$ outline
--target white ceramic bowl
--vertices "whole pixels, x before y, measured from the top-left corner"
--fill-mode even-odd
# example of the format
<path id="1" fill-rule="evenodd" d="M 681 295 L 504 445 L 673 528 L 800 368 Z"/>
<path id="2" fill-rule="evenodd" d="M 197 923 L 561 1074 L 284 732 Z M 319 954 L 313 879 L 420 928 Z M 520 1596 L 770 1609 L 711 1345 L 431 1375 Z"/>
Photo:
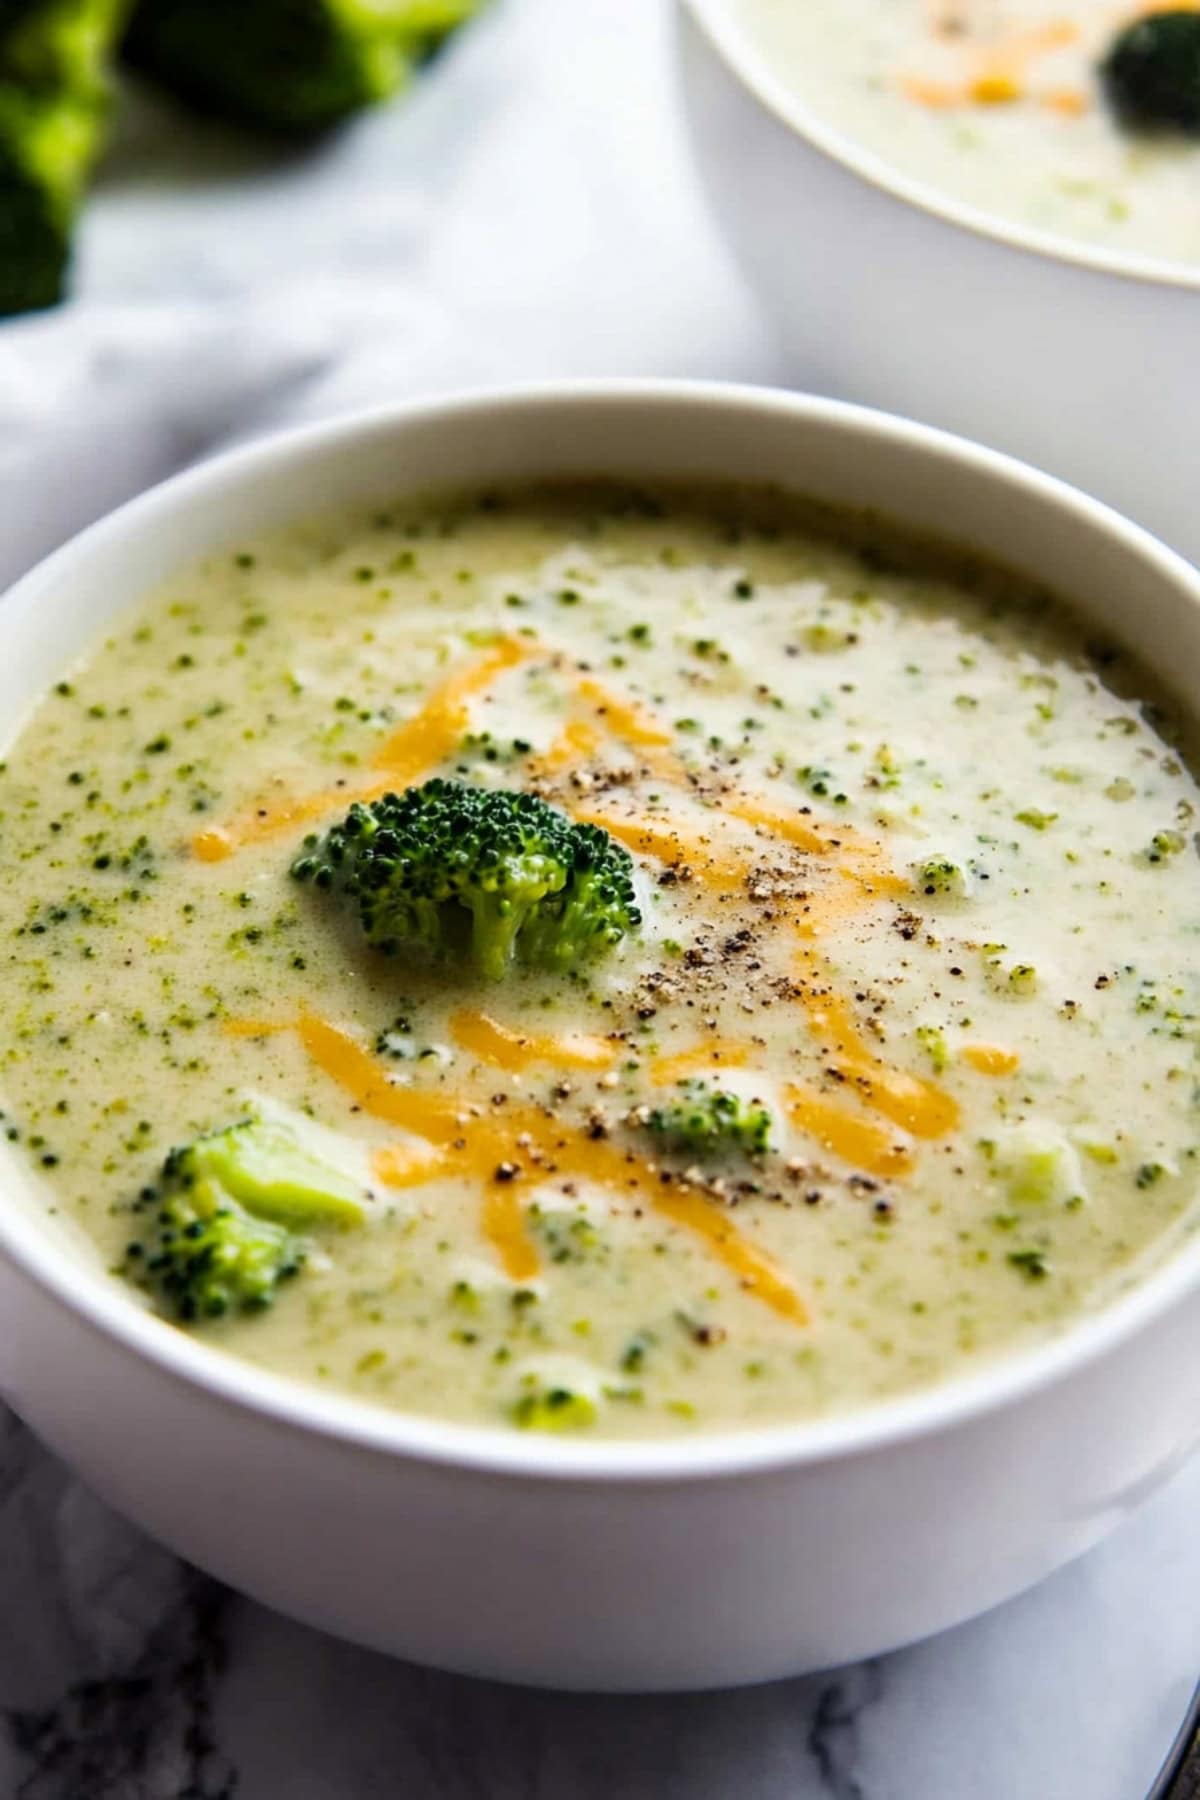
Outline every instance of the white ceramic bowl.
<path id="1" fill-rule="evenodd" d="M 777 328 L 798 385 L 879 406 L 981 439 L 1062 475 L 1126 511 L 1200 562 L 1200 505 L 1194 471 L 1200 456 L 1200 269 L 1122 256 L 1006 223 L 907 177 L 812 115 L 786 86 L 736 17 L 735 0 L 678 0 L 685 105 L 699 167 L 717 220 Z"/>
<path id="2" fill-rule="evenodd" d="M 1116 1305 L 1051 1344 L 911 1397 L 825 1422 L 651 1444 L 568 1441 L 408 1418 L 281 1379 L 234 1360 L 151 1316 L 62 1237 L 16 1155 L 0 1142 L 0 1385 L 31 1425 L 111 1502 L 187 1557 L 273 1606 L 363 1643 L 449 1668 L 549 1685 L 621 1689 L 680 1688 L 753 1681 L 871 1654 L 958 1621 L 1012 1594 L 1090 1545 L 1181 1463 L 1200 1432 L 1200 1240 Z M 1141 532 L 1068 488 L 1001 457 L 931 431 L 831 402 L 714 385 L 616 384 L 535 390 L 408 407 L 278 438 L 211 462 L 147 494 L 69 544 L 19 584 L 0 611 L 0 743 L 10 738 L 45 685 L 128 601 L 205 552 L 311 511 L 388 499 L 411 488 L 575 473 L 768 481 L 884 513 L 1009 559 L 1077 599 L 1098 628 L 1132 643 L 1194 710 L 1200 709 L 1200 576 Z"/>

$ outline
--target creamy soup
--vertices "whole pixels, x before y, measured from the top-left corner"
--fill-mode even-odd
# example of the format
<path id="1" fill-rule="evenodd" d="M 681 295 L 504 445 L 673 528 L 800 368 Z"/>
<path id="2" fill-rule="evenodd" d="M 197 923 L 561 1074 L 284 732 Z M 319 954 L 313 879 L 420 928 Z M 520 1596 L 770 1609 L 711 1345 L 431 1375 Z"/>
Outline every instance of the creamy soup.
<path id="1" fill-rule="evenodd" d="M 256 1308 L 181 1319 L 182 1328 L 268 1368 L 397 1408 L 461 1420 L 635 1437 L 812 1417 L 911 1389 L 1049 1336 L 1126 1289 L 1190 1229 L 1197 1138 L 1195 784 L 1135 669 L 1087 640 L 1066 610 L 1006 575 L 762 493 L 629 493 L 597 486 L 400 505 L 222 551 L 126 616 L 39 703 L 3 767 L 0 1002 L 4 1119 L 56 1212 L 149 1305 L 180 1315 L 155 1271 L 167 1152 L 248 1118 L 300 1121 L 354 1192 L 299 1232 L 296 1267 Z M 628 849 L 635 897 L 621 941 L 576 967 L 487 979 L 401 946 L 371 948 L 344 897 L 290 871 L 350 807 L 434 777 L 534 794 Z M 689 1136 L 697 1112 L 732 1132 Z"/>
<path id="2" fill-rule="evenodd" d="M 1200 136 L 1130 129 L 1118 121 L 1099 70 L 1116 35 L 1147 7 L 1105 5 L 1101 0 L 841 0 L 833 7 L 811 0 L 732 0 L 779 75 L 821 119 L 895 168 L 992 214 L 1043 231 L 1181 263 L 1200 262 Z"/>

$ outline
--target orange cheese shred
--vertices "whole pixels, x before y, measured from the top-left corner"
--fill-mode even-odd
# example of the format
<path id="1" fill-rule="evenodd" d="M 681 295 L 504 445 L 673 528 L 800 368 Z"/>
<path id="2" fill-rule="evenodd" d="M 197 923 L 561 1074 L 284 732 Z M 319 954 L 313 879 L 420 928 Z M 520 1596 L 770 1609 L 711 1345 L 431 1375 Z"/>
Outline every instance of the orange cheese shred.
<path id="1" fill-rule="evenodd" d="M 429 694 L 417 713 L 397 727 L 377 750 L 372 762 L 382 773 L 378 778 L 297 797 L 268 802 L 224 826 L 207 828 L 194 836 L 190 847 L 199 861 L 222 861 L 239 849 L 348 806 L 354 800 L 368 802 L 395 787 L 406 786 L 445 759 L 457 745 L 467 720 L 467 700 L 488 687 L 499 675 L 533 653 L 533 647 L 521 639 L 506 636 L 473 663 L 451 674 Z"/>
<path id="2" fill-rule="evenodd" d="M 295 1029 L 311 1059 L 365 1111 L 414 1135 L 418 1142 L 376 1149 L 371 1162 L 378 1180 L 395 1189 L 416 1186 L 438 1174 L 475 1178 L 484 1184 L 481 1230 L 513 1281 L 532 1280 L 541 1263 L 527 1229 L 522 1191 L 528 1172 L 513 1159 L 535 1151 L 532 1170 L 577 1175 L 607 1187 L 636 1192 L 665 1217 L 701 1236 L 721 1262 L 738 1276 L 744 1288 L 793 1323 L 806 1323 L 809 1313 L 798 1293 L 769 1257 L 741 1233 L 724 1210 L 703 1195 L 669 1182 L 653 1163 L 608 1141 L 590 1139 L 577 1129 L 563 1129 L 537 1107 L 513 1107 L 501 1117 L 472 1115 L 460 1099 L 396 1085 L 355 1037 L 313 1014 L 294 1021 L 231 1020 L 225 1028 L 235 1035 L 258 1036 Z"/>
<path id="3" fill-rule="evenodd" d="M 1089 111 L 1091 102 L 1083 90 L 1072 87 L 1059 87 L 1041 92 L 1038 96 L 1039 101 L 1042 106 L 1067 118 L 1080 117 Z"/>
<path id="4" fill-rule="evenodd" d="M 530 643 L 511 636 L 502 638 L 474 663 L 454 672 L 433 690 L 415 715 L 397 727 L 374 754 L 373 761 L 397 785 L 407 785 L 455 750 L 467 720 L 467 701 L 491 686 L 498 676 L 531 655 Z"/>
<path id="5" fill-rule="evenodd" d="M 349 1033 L 312 1015 L 302 1015 L 295 1027 L 310 1058 L 366 1112 L 439 1145 L 446 1145 L 462 1133 L 462 1102 L 427 1091 L 394 1084 L 373 1057 Z"/>
<path id="6" fill-rule="evenodd" d="M 963 1046 L 961 1052 L 962 1058 L 980 1073 L 993 1076 L 1002 1076 L 1015 1072 L 1020 1064 L 1020 1056 L 1014 1051 L 996 1046 L 981 1044 Z"/>
<path id="7" fill-rule="evenodd" d="M 557 739 L 539 756 L 534 758 L 531 766 L 534 773 L 549 775 L 556 774 L 590 758 L 599 748 L 601 735 L 597 727 L 589 720 L 571 720 L 566 723 Z"/>
<path id="8" fill-rule="evenodd" d="M 558 1170 L 594 1181 L 601 1185 L 638 1193 L 660 1214 L 702 1238 L 716 1256 L 738 1278 L 742 1286 L 778 1314 L 798 1324 L 807 1324 L 810 1315 L 804 1301 L 774 1261 L 739 1230 L 726 1209 L 696 1190 L 664 1179 L 656 1166 L 606 1140 L 592 1140 L 575 1131 L 561 1140 L 546 1139 L 543 1121 L 543 1140 Z"/>
<path id="9" fill-rule="evenodd" d="M 451 1019 L 451 1030 L 456 1042 L 482 1060 L 509 1071 L 518 1071 L 542 1061 L 566 1068 L 606 1068 L 617 1056 L 617 1047 L 602 1037 L 580 1033 L 563 1036 L 529 1033 L 507 1027 L 482 1011 L 461 1008 Z"/>
<path id="10" fill-rule="evenodd" d="M 890 1065 L 877 1055 L 863 1037 L 847 1003 L 823 987 L 819 965 L 811 958 L 805 958 L 801 966 L 807 979 L 803 1000 L 811 1029 L 821 1043 L 837 1073 L 854 1086 L 867 1105 L 920 1138 L 936 1138 L 946 1134 L 958 1122 L 959 1108 L 953 1097 L 932 1083 Z"/>
<path id="11" fill-rule="evenodd" d="M 702 1238 L 716 1256 L 738 1279 L 742 1287 L 782 1317 L 802 1326 L 810 1322 L 809 1310 L 800 1296 L 767 1255 L 740 1233 L 725 1211 L 697 1192 L 661 1187 L 654 1200 L 658 1212 Z"/>
<path id="12" fill-rule="evenodd" d="M 222 1029 L 228 1035 L 238 1037 L 263 1037 L 285 1033 L 295 1028 L 292 1020 L 276 1021 L 255 1019 L 251 1017 L 241 1018 L 235 1017 L 223 1021 Z"/>
<path id="13" fill-rule="evenodd" d="M 572 808 L 573 816 L 583 822 L 598 825 L 636 854 L 654 857 L 670 866 L 685 864 L 703 885 L 714 891 L 736 888 L 742 884 L 745 874 L 744 859 L 724 846 L 718 846 L 706 835 L 690 835 L 664 817 L 611 815 L 585 808 Z"/>
<path id="14" fill-rule="evenodd" d="M 634 747 L 663 747 L 672 743 L 673 732 L 644 707 L 614 692 L 593 678 L 585 676 L 578 684 L 578 693 L 600 716 L 606 728 L 615 736 Z"/>
<path id="15" fill-rule="evenodd" d="M 754 798 L 731 795 L 722 801 L 722 810 L 743 821 L 767 830 L 804 851 L 822 855 L 828 854 L 835 846 L 829 838 L 796 813 L 774 807 L 768 803 Z"/>
<path id="16" fill-rule="evenodd" d="M 655 1059 L 650 1066 L 650 1077 L 656 1085 L 668 1085 L 700 1073 L 718 1073 L 723 1069 L 744 1067 L 750 1058 L 747 1046 L 717 1039 L 713 1039 L 689 1050 Z"/>
<path id="17" fill-rule="evenodd" d="M 956 80 L 931 79 L 911 71 L 899 74 L 900 91 L 916 103 L 934 110 L 968 104 L 984 106 L 1008 105 L 1029 96 L 1028 81 L 1032 66 L 1043 57 L 1077 42 L 1080 32 L 1079 23 L 1061 18 L 1031 29 L 1013 32 L 984 45 L 962 45 L 960 64 L 964 73 Z M 1062 105 L 1059 110 L 1070 111 L 1075 108 Z"/>
<path id="18" fill-rule="evenodd" d="M 447 1157 L 443 1151 L 423 1140 L 414 1140 L 402 1146 L 390 1145 L 381 1147 L 372 1154 L 372 1169 L 378 1180 L 390 1188 L 401 1189 L 424 1184 L 446 1168 Z"/>
<path id="19" fill-rule="evenodd" d="M 912 1153 L 904 1143 L 875 1123 L 808 1087 L 796 1084 L 787 1089 L 791 1119 L 824 1148 L 858 1169 L 887 1178 L 899 1178 L 909 1173 L 913 1165 Z"/>
<path id="20" fill-rule="evenodd" d="M 540 1258 L 527 1230 L 523 1202 L 516 1185 L 492 1178 L 485 1191 L 481 1224 L 484 1235 L 496 1253 L 506 1275 L 515 1282 L 529 1281 L 539 1273 Z"/>

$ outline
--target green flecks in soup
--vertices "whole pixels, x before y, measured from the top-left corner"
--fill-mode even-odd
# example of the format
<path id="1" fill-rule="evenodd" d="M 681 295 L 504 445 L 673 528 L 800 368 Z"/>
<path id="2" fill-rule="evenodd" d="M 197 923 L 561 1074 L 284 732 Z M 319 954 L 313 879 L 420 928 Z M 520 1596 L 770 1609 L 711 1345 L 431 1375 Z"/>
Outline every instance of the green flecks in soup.
<path id="1" fill-rule="evenodd" d="M 1089 648 L 1068 613 L 1008 575 L 759 493 L 631 493 L 596 485 L 397 506 L 386 514 L 314 525 L 215 555 L 128 616 L 45 696 L 0 773 L 0 1018 L 4 1125 L 48 1196 L 146 1302 L 210 1342 L 280 1371 L 402 1409 L 524 1430 L 652 1436 L 820 1415 L 933 1382 L 975 1360 L 1039 1341 L 1123 1289 L 1189 1227 L 1196 1140 L 1196 785 L 1137 672 Z"/>

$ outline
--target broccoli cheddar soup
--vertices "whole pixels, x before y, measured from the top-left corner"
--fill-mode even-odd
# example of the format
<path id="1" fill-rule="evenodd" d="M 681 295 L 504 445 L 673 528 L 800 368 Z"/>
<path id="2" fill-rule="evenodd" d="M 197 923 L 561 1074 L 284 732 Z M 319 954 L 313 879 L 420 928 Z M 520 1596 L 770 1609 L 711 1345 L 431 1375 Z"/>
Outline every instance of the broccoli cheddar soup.
<path id="1" fill-rule="evenodd" d="M 814 114 L 897 170 L 1004 219 L 1050 233 L 1179 263 L 1200 263 L 1200 9 L 1194 0 L 1122 0 L 1110 5 L 1101 0 L 842 0 L 832 9 L 813 0 L 735 0 L 735 7 L 783 80 Z"/>
<path id="2" fill-rule="evenodd" d="M 0 773 L 0 1083 L 6 1129 L 60 1218 L 146 1305 L 205 1341 L 274 1370 L 403 1410 L 515 1428 L 655 1436 L 822 1415 L 911 1389 L 1049 1336 L 1134 1283 L 1190 1230 L 1197 1138 L 1196 784 L 1140 673 L 1016 577 L 776 495 L 739 491 L 637 492 L 592 485 L 410 503 L 223 550 L 124 617 L 39 703 Z"/>

